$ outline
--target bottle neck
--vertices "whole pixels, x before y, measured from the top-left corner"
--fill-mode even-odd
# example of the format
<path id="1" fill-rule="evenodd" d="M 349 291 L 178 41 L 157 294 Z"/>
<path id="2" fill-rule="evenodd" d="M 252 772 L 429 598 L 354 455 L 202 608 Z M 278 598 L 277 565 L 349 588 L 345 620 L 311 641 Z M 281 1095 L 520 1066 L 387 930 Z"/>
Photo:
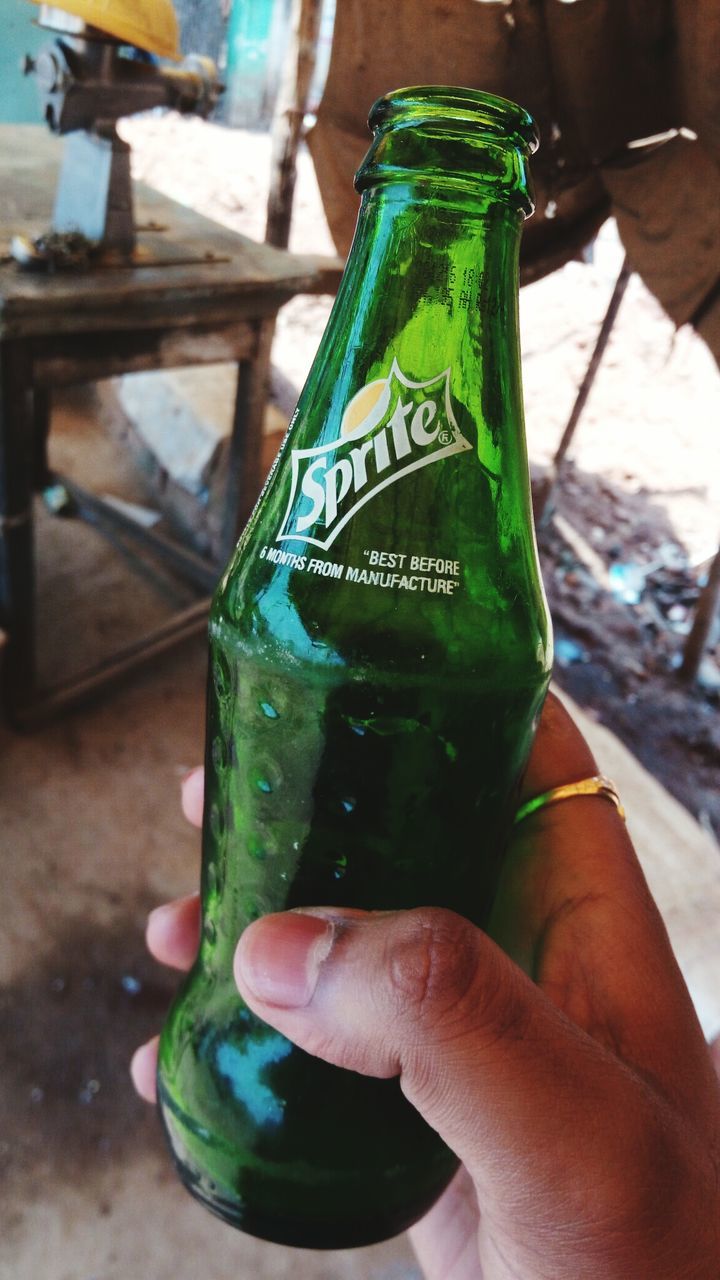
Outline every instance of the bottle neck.
<path id="1" fill-rule="evenodd" d="M 505 204 L 432 191 L 432 202 L 422 184 L 392 183 L 364 191 L 353 247 L 316 367 L 334 370 L 333 411 L 328 417 L 329 439 L 336 432 L 340 414 L 358 387 L 387 376 L 394 360 L 409 381 L 421 383 L 451 369 L 450 386 L 457 411 L 481 430 L 483 460 L 493 472 L 499 471 L 499 434 L 523 430 L 518 331 L 518 263 L 522 214 Z"/>
<path id="2" fill-rule="evenodd" d="M 354 590 L 380 590 L 390 629 L 399 636 L 405 622 L 413 635 L 438 602 L 412 593 L 427 590 L 415 577 L 405 585 L 391 574 L 445 574 L 442 591 L 462 597 L 492 633 L 525 627 L 527 607 L 544 617 L 532 529 L 521 390 L 517 314 L 517 289 L 520 213 L 498 200 L 458 198 L 438 185 L 431 198 L 416 182 L 379 184 L 365 191 L 351 254 L 332 315 L 279 458 L 239 553 L 254 539 L 266 574 L 277 573 L 288 585 L 286 631 L 305 635 L 296 612 L 318 607 L 313 581 L 326 573 Z M 331 625 L 338 651 L 361 651 L 356 614 L 352 614 L 353 636 L 342 634 L 342 618 Z M 366 575 L 387 569 L 392 579 L 381 582 Z M 269 608 L 278 610 L 278 597 L 268 594 Z"/>

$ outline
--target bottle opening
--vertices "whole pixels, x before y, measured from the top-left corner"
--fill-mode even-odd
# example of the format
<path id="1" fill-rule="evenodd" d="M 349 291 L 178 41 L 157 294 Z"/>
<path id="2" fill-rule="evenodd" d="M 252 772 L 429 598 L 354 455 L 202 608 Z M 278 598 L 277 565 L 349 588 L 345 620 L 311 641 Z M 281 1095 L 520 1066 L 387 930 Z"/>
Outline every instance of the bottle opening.
<path id="1" fill-rule="evenodd" d="M 534 207 L 527 159 L 538 149 L 538 131 L 532 116 L 522 107 L 501 97 L 461 86 L 430 85 L 401 88 L 382 97 L 372 106 L 368 123 L 375 137 L 354 182 L 358 190 L 393 181 L 431 181 L 435 187 L 485 188 L 527 216 Z"/>
<path id="2" fill-rule="evenodd" d="M 509 144 L 524 147 L 530 155 L 537 150 L 539 140 L 537 127 L 533 118 L 524 108 L 505 98 L 480 91 L 459 86 L 430 85 L 398 89 L 378 99 L 371 109 L 368 122 L 372 131 L 405 126 L 444 125 L 451 131 L 458 124 L 470 133 L 476 132 L 506 140 Z"/>

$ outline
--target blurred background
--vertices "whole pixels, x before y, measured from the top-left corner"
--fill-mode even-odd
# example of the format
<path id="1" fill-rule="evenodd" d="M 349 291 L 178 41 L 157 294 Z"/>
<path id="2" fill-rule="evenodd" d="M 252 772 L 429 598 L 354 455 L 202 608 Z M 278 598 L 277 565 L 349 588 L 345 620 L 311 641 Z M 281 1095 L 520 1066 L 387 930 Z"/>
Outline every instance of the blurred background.
<path id="1" fill-rule="evenodd" d="M 717 5 L 663 6 L 607 0 L 458 0 L 426 6 L 403 0 L 389 12 L 373 0 L 183 0 L 173 6 L 117 3 L 139 43 L 102 25 L 114 6 L 77 0 L 50 11 L 24 0 L 3 0 L 0 57 L 0 432 L 4 533 L 0 611 L 3 717 L 0 726 L 0 826 L 6 909 L 0 953 L 0 1160 L 5 1187 L 0 1214 L 0 1278 L 27 1280 L 183 1280 L 210 1268 L 214 1277 L 418 1280 L 406 1240 L 343 1254 L 301 1253 L 254 1241 L 213 1220 L 183 1192 L 170 1166 L 154 1114 L 134 1097 L 126 1070 L 134 1047 L 158 1028 L 176 980 L 146 957 L 142 935 L 148 909 L 196 886 L 199 840 L 179 816 L 179 781 L 203 754 L 206 598 L 235 530 L 270 466 L 327 321 L 358 206 L 351 175 L 366 146 L 366 113 L 377 94 L 411 81 L 467 83 L 518 99 L 540 119 L 536 214 L 523 240 L 521 316 L 527 430 L 541 561 L 556 632 L 556 685 L 573 700 L 603 768 L 619 782 L 642 861 L 662 909 L 708 1038 L 720 1031 L 720 718 L 720 626 L 717 607 L 720 474 L 720 215 Z M 148 71 L 134 86 L 131 112 L 117 102 L 116 170 L 63 159 L 63 113 L 75 111 L 64 137 L 96 131 L 114 86 L 102 81 L 91 104 L 72 96 L 67 68 L 42 58 L 58 42 L 84 39 L 68 20 L 98 28 L 118 56 Z M 101 251 L 71 237 L 57 197 L 112 209 L 126 156 L 133 179 L 134 226 L 107 221 Z"/>

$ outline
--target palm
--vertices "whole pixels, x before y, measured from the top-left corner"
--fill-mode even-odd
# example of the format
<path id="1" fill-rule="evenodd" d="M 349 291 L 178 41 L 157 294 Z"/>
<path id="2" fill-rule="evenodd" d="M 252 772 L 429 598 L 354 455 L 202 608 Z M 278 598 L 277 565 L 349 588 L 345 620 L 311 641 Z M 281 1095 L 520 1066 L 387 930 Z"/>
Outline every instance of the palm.
<path id="1" fill-rule="evenodd" d="M 684 1096 L 682 1056 L 677 1054 L 677 1012 L 671 999 L 655 1001 L 647 986 L 647 974 L 653 971 L 653 948 L 668 945 L 628 837 L 609 803 L 595 798 L 543 809 L 518 828 L 508 850 L 503 877 L 488 932 L 569 1020 L 632 1068 L 655 1074 Z M 428 1280 L 515 1280 L 516 1273 L 506 1263 L 479 1206 L 471 1179 L 463 1168 L 447 1192 L 410 1235 Z M 526 776 L 525 794 L 536 794 L 563 781 L 590 775 L 597 771 L 591 753 L 558 704 L 549 698 Z M 695 1029 L 688 1027 L 688 1044 L 693 1042 Z"/>
<path id="2" fill-rule="evenodd" d="M 554 830 L 545 837 L 537 830 L 521 830 L 508 851 L 506 872 L 489 932 L 531 977 L 550 1000 L 581 1028 L 607 1045 L 618 1041 L 606 1003 L 604 986 L 597 986 L 598 974 L 607 968 L 608 899 L 598 895 L 596 873 L 591 884 L 584 885 L 581 869 L 576 867 L 572 881 L 562 881 L 567 869 L 557 865 L 557 825 L 564 817 L 560 812 L 549 818 Z M 481 1217 L 474 1185 L 465 1169 L 461 1169 L 449 1188 L 421 1223 L 411 1230 L 411 1239 L 428 1280 L 506 1280 L 509 1274 Z"/>

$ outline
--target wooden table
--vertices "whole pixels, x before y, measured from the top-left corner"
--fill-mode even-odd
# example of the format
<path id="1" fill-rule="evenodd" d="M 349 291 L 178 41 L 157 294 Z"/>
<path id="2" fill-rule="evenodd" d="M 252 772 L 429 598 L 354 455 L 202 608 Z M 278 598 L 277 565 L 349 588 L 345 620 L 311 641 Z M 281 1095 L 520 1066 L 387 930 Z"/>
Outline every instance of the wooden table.
<path id="1" fill-rule="evenodd" d="M 238 362 L 238 377 L 220 560 L 225 560 L 263 482 L 260 447 L 270 343 L 278 309 L 296 293 L 318 291 L 318 263 L 246 239 L 145 187 L 135 188 L 138 249 L 133 263 L 48 274 L 21 271 L 8 256 L 12 236 L 19 231 L 33 237 L 48 230 L 62 144 L 42 127 L 0 125 L 0 625 L 7 632 L 3 674 L 3 701 L 8 714 L 16 722 L 29 721 L 69 705 L 123 671 L 205 625 L 207 600 L 200 601 L 144 640 L 70 684 L 41 692 L 36 681 L 34 603 L 33 494 L 47 482 L 45 447 L 52 389 L 136 371 L 229 361 Z M 220 567 L 126 521 L 126 529 L 209 594 Z M 78 489 L 71 489 L 80 509 L 99 511 L 98 500 Z"/>

